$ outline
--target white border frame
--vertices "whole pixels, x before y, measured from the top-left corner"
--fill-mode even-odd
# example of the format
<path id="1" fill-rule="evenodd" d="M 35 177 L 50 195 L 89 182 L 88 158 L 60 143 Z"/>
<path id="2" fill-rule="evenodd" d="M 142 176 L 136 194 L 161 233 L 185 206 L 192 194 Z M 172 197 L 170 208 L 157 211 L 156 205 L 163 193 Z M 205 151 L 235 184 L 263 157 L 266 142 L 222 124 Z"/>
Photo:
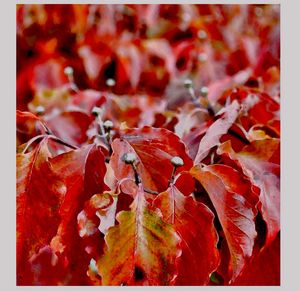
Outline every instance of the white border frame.
<path id="1" fill-rule="evenodd" d="M 1 101 L 0 105 L 1 127 L 1 170 L 0 174 L 1 180 L 1 234 L 1 290 L 15 290 L 19 289 L 34 290 L 74 290 L 88 290 L 92 288 L 101 288 L 101 290 L 116 290 L 120 288 L 134 288 L 135 290 L 172 288 L 172 290 L 199 290 L 223 289 L 248 290 L 272 290 L 277 289 L 297 291 L 300 285 L 298 271 L 300 242 L 299 238 L 300 188 L 298 183 L 300 179 L 297 167 L 300 161 L 299 156 L 300 147 L 299 128 L 299 122 L 300 97 L 298 84 L 300 64 L 299 62 L 300 46 L 299 30 L 300 26 L 300 0 L 264 1 L 246 1 L 242 0 L 236 1 L 154 1 L 97 1 L 93 0 L 87 1 L 29 1 L 1 0 L 1 23 L 0 27 L 1 31 L 0 61 L 1 75 Z M 214 287 L 87 287 L 16 287 L 16 257 L 15 250 L 16 246 L 15 219 L 16 215 L 15 202 L 16 179 L 15 174 L 15 148 L 16 140 L 15 135 L 16 129 L 15 120 L 16 96 L 16 4 L 27 4 L 42 3 L 65 4 L 78 3 L 82 4 L 95 3 L 99 4 L 132 3 L 196 3 L 201 4 L 205 3 L 214 4 L 281 4 L 281 10 L 281 134 L 281 234 L 281 287 L 275 287 Z"/>

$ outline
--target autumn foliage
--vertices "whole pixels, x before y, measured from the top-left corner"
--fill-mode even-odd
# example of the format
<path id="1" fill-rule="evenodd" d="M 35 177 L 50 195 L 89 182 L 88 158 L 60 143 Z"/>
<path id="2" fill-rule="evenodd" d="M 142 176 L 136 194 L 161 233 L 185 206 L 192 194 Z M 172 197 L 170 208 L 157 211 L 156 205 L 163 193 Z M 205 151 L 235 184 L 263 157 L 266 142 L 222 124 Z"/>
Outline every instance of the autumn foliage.
<path id="1" fill-rule="evenodd" d="M 278 5 L 119 5 L 17 5 L 17 191 L 16 204 L 17 216 L 16 277 L 17 285 L 280 285 L 280 32 Z"/>

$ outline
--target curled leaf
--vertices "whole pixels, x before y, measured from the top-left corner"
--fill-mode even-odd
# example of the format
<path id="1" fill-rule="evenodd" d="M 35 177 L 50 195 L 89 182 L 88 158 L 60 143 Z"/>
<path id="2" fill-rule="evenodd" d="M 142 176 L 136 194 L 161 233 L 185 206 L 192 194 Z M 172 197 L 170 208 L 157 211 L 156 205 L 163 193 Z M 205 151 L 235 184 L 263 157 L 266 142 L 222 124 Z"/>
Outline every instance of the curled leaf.
<path id="1" fill-rule="evenodd" d="M 223 114 L 221 118 L 214 122 L 207 130 L 200 142 L 197 154 L 194 161 L 195 165 L 200 163 L 208 154 L 211 149 L 215 146 L 219 144 L 220 139 L 223 134 L 225 134 L 235 121 L 238 116 L 240 107 L 238 101 L 233 101 L 229 106 L 224 108 L 219 114 Z"/>

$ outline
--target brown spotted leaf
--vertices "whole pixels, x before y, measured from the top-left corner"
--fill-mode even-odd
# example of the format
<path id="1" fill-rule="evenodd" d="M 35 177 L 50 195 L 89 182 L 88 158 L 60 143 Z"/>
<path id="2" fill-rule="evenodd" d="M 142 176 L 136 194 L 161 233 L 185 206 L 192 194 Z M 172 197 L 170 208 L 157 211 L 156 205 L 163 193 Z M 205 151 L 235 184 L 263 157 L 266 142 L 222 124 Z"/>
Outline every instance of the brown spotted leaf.
<path id="1" fill-rule="evenodd" d="M 110 228 L 105 237 L 107 247 L 103 256 L 98 262 L 99 272 L 102 278 L 103 285 L 169 285 L 174 279 L 176 271 L 175 266 L 175 259 L 180 253 L 179 244 L 180 240 L 178 236 L 171 225 L 163 222 L 161 212 L 157 209 L 152 209 L 145 199 L 142 185 L 140 183 L 135 199 L 131 205 L 131 211 L 122 211 L 118 213 L 117 218 L 119 224 Z"/>

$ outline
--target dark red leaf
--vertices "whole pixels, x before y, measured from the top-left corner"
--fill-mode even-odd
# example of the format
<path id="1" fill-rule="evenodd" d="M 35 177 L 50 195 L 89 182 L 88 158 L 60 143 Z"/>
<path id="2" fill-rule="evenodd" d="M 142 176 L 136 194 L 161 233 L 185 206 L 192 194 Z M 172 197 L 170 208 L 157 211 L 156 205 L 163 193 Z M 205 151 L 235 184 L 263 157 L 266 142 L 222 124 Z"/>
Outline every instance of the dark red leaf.
<path id="1" fill-rule="evenodd" d="M 230 142 L 226 142 L 220 146 L 218 153 L 227 155 L 241 167 L 245 175 L 250 179 L 252 183 L 260 189 L 259 199 L 261 204 L 259 206 L 262 212 L 262 215 L 267 224 L 267 235 L 266 244 L 269 244 L 277 235 L 280 229 L 280 182 L 279 177 L 280 173 L 279 160 L 279 156 L 280 144 L 278 139 L 267 139 L 263 140 L 258 140 L 253 142 L 249 145 L 244 147 L 243 150 L 237 153 L 231 148 Z"/>
<path id="2" fill-rule="evenodd" d="M 268 246 L 264 248 L 254 257 L 249 265 L 237 279 L 233 283 L 233 285 L 244 286 L 280 286 L 280 236 L 277 236 L 272 243 Z"/>
<path id="3" fill-rule="evenodd" d="M 40 249 L 38 253 L 32 256 L 29 261 L 30 263 L 31 273 L 27 274 L 31 280 L 29 281 L 36 285 L 62 285 L 66 284 L 67 272 L 67 261 L 65 257 L 59 253 L 55 254 L 49 245 L 47 245 Z"/>
<path id="4" fill-rule="evenodd" d="M 216 211 L 227 241 L 231 257 L 232 271 L 232 281 L 238 276 L 245 266 L 249 258 L 251 257 L 256 236 L 255 225 L 254 218 L 255 220 L 257 199 L 256 195 L 251 192 L 249 182 L 241 177 L 240 173 L 229 166 L 221 165 L 211 165 L 209 166 L 194 166 L 191 170 L 191 174 L 200 182 L 207 192 Z"/>
<path id="5" fill-rule="evenodd" d="M 166 192 L 160 193 L 153 202 L 154 206 L 162 210 L 164 221 L 174 225 L 175 230 L 181 239 L 181 244 L 182 254 L 177 260 L 177 265 L 178 273 L 174 285 L 206 285 L 209 281 L 210 274 L 215 271 L 219 263 L 219 255 L 217 247 L 218 236 L 213 223 L 214 216 L 207 206 L 198 202 L 192 196 L 186 197 L 173 185 L 171 185 Z"/>
<path id="6" fill-rule="evenodd" d="M 56 235 L 51 242 L 51 246 L 55 252 L 59 252 L 65 255 L 68 261 L 68 268 L 69 274 L 68 285 L 75 285 L 90 284 L 87 274 L 88 267 L 91 258 L 86 255 L 85 246 L 79 235 L 77 227 L 77 216 L 84 207 L 85 202 L 89 200 L 94 194 L 103 192 L 108 189 L 103 180 L 106 169 L 102 152 L 96 145 L 88 145 L 77 150 L 73 150 L 58 156 L 52 159 L 51 164 L 55 172 L 60 174 L 67 188 L 65 198 L 59 210 L 60 217 L 61 221 Z"/>
<path id="7" fill-rule="evenodd" d="M 17 284 L 22 285 L 31 284 L 28 278 L 25 274 L 26 269 L 28 269 L 28 261 L 31 256 L 38 252 L 40 248 L 49 243 L 54 235 L 59 224 L 59 208 L 65 195 L 66 189 L 62 179 L 52 168 L 49 161 L 51 155 L 47 146 L 48 138 L 44 138 L 33 151 L 25 154 L 21 153 L 17 155 L 17 250 Z"/>

